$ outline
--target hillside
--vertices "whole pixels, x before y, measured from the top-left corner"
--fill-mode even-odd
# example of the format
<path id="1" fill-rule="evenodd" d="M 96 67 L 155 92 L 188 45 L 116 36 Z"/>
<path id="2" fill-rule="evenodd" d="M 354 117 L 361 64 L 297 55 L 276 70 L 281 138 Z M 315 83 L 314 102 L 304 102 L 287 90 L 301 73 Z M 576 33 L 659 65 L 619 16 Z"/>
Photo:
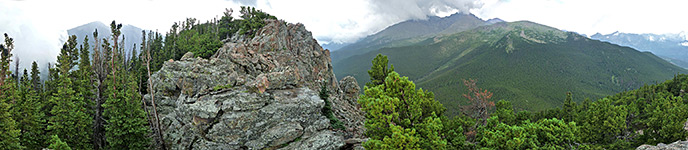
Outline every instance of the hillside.
<path id="1" fill-rule="evenodd" d="M 651 52 L 656 55 L 661 57 L 674 64 L 680 66 L 684 68 L 688 68 L 688 35 L 684 32 L 677 34 L 641 34 L 625 33 L 615 32 L 615 33 L 603 35 L 598 33 L 591 36 L 592 39 L 596 39 L 601 41 L 605 41 L 623 46 L 631 47 L 641 51 L 647 51 Z"/>
<path id="2" fill-rule="evenodd" d="M 458 13 L 442 18 L 435 16 L 428 17 L 428 20 L 411 20 L 398 23 L 388 27 L 385 29 L 375 34 L 366 37 L 354 43 L 342 47 L 337 50 L 332 52 L 332 58 L 335 63 L 341 60 L 354 55 L 362 54 L 385 47 L 394 47 L 411 45 L 422 41 L 428 38 L 440 35 L 446 35 L 468 30 L 476 27 L 498 22 L 502 21 L 499 19 L 493 19 L 489 21 L 484 21 L 472 14 L 466 14 Z"/>
<path id="3" fill-rule="evenodd" d="M 650 53 L 586 38 L 577 34 L 563 31 L 531 22 L 521 21 L 522 22 L 498 23 L 451 35 L 426 39 L 413 45 L 391 48 L 385 48 L 348 58 L 334 64 L 335 73 L 341 76 L 352 75 L 358 80 L 361 86 L 370 80 L 366 72 L 370 67 L 372 58 L 379 53 L 389 56 L 390 62 L 400 74 L 407 76 L 425 90 L 435 92 L 436 98 L 448 108 L 449 113 L 457 113 L 457 105 L 467 101 L 460 95 L 467 92 L 462 85 L 462 79 L 478 79 L 479 86 L 495 93 L 493 100 L 510 100 L 517 110 L 541 110 L 561 105 L 568 91 L 573 92 L 575 101 L 581 101 L 585 98 L 596 99 L 615 93 L 636 88 L 646 84 L 653 83 L 671 78 L 676 73 L 686 73 L 684 69 L 673 65 Z"/>

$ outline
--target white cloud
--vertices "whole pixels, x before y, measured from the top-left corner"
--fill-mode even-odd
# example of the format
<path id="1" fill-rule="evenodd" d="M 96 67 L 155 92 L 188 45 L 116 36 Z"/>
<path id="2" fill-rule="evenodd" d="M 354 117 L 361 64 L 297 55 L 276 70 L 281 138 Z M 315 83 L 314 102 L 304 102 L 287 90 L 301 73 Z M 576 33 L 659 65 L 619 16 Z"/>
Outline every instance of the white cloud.
<path id="1" fill-rule="evenodd" d="M 677 33 L 681 31 L 688 31 L 688 22 L 683 15 L 688 14 L 688 9 L 684 8 L 688 5 L 688 1 L 663 0 L 645 1 L 613 0 L 516 0 L 510 1 L 484 0 L 485 4 L 483 8 L 472 11 L 478 16 L 484 18 L 491 18 L 498 17 L 504 20 L 509 21 L 528 20 L 569 31 L 573 31 L 590 35 L 599 32 L 605 34 L 611 33 L 617 31 L 629 33 L 654 33 L 658 34 L 667 33 Z"/>

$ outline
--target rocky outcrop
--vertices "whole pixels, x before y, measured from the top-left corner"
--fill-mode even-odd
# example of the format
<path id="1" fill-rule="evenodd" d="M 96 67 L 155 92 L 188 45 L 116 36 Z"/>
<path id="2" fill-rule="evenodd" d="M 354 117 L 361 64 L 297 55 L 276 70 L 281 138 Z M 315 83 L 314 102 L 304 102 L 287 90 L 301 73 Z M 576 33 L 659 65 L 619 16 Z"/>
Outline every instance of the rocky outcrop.
<path id="1" fill-rule="evenodd" d="M 329 149 L 354 148 L 361 145 L 363 129 L 363 115 L 356 101 L 360 89 L 355 79 L 349 76 L 338 82 L 333 74 L 329 51 L 321 48 L 302 24 L 292 24 L 277 20 L 266 20 L 267 25 L 257 32 L 254 38 L 233 37 L 209 59 L 196 58 L 190 53 L 185 54 L 181 60 L 165 62 L 161 70 L 152 75 L 155 97 L 165 142 L 173 149 Z M 330 99 L 335 116 L 345 124 L 345 130 L 332 129 L 329 120 L 320 112 L 325 103 L 319 96 L 319 91 L 323 85 L 330 91 Z M 151 95 L 145 95 L 146 100 L 150 100 Z"/>
<path id="2" fill-rule="evenodd" d="M 675 142 L 670 144 L 666 144 L 660 143 L 656 145 L 658 146 L 646 145 L 642 145 L 637 148 L 637 150 L 684 150 L 688 149 L 688 141 L 677 141 Z"/>

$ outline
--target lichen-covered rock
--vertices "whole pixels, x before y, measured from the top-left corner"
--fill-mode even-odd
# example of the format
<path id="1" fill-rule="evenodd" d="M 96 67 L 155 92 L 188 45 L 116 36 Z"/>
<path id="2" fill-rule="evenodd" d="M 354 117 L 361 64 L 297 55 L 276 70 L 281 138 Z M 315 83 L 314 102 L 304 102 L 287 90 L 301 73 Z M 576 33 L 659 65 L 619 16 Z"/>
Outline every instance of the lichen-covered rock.
<path id="1" fill-rule="evenodd" d="M 642 145 L 637 148 L 637 150 L 684 150 L 688 149 L 688 141 L 677 141 L 675 142 L 670 144 L 666 144 L 660 143 L 656 145 L 658 146 L 648 145 Z"/>
<path id="2" fill-rule="evenodd" d="M 363 138 L 363 115 L 357 102 L 359 88 L 354 78 L 346 77 L 338 83 L 333 73 L 329 52 L 321 48 L 302 24 L 290 24 L 275 20 L 266 20 L 267 25 L 259 31 L 253 39 L 247 39 L 243 36 L 230 38 L 210 59 L 194 58 L 192 53 L 185 54 L 181 60 L 165 62 L 161 70 L 152 75 L 153 89 L 165 142 L 171 149 L 334 149 L 360 146 L 360 142 L 349 142 Z M 319 96 L 319 91 L 323 85 L 330 91 L 330 99 L 334 114 L 345 124 L 346 130 L 335 130 L 330 127 L 330 121 L 320 112 L 326 103 Z M 152 95 L 145 95 L 146 100 L 150 101 Z"/>

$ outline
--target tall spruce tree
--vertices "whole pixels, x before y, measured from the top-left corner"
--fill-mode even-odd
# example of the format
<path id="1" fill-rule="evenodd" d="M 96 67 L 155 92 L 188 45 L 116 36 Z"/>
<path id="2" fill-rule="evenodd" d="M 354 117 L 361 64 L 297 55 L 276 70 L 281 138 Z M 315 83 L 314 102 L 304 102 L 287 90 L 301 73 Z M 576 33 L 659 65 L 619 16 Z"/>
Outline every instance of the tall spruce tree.
<path id="1" fill-rule="evenodd" d="M 148 148 L 151 142 L 148 137 L 150 130 L 146 116 L 143 107 L 137 83 L 133 74 L 123 73 L 126 69 L 121 48 L 115 44 L 112 48 L 114 53 L 110 62 L 112 67 L 106 83 L 106 90 L 107 98 L 103 105 L 103 117 L 106 121 L 105 130 L 105 135 L 107 143 L 107 149 L 144 149 Z M 111 23 L 111 30 L 116 34 L 120 32 L 121 25 L 116 25 Z M 118 35 L 113 35 L 113 39 L 117 39 Z"/>
<path id="2" fill-rule="evenodd" d="M 43 89 L 42 85 L 41 84 L 40 73 L 38 65 L 35 60 L 34 62 L 33 60 L 31 71 L 31 79 L 30 81 L 31 85 L 31 89 L 37 93 L 39 95 L 42 93 Z"/>
<path id="3" fill-rule="evenodd" d="M 13 39 L 11 38 L 5 33 L 5 44 L 0 44 L 0 112 L 0 149 L 20 149 L 24 148 L 20 144 L 20 138 L 19 138 L 21 130 L 18 128 L 17 123 L 13 118 L 12 113 L 12 108 L 15 103 L 15 100 L 19 98 L 16 93 L 17 88 L 16 86 L 16 82 L 11 79 L 6 77 L 12 72 L 9 69 L 9 64 L 11 61 L 10 59 L 12 55 L 11 52 L 14 48 L 13 43 Z"/>
<path id="4" fill-rule="evenodd" d="M 14 116 L 18 124 L 19 129 L 21 129 L 21 133 L 20 137 L 21 145 L 26 147 L 28 149 L 41 149 L 44 145 L 45 138 L 44 134 L 45 120 L 43 119 L 44 115 L 41 109 L 40 97 L 32 88 L 32 84 L 28 77 L 28 73 L 26 69 L 24 69 L 24 73 L 21 78 L 20 87 L 19 92 L 20 98 L 15 101 L 15 112 Z"/>
<path id="5" fill-rule="evenodd" d="M 63 137 L 64 141 L 76 149 L 92 149 L 91 138 L 91 131 L 92 119 L 88 114 L 88 110 L 83 103 L 84 98 L 78 95 L 77 91 L 73 90 L 73 80 L 70 71 L 74 66 L 74 61 L 78 59 L 76 48 L 76 36 L 70 36 L 68 42 L 64 44 L 60 54 L 58 56 L 57 70 L 59 71 L 56 81 L 55 93 L 53 93 L 48 102 L 52 104 L 52 108 L 50 112 L 52 115 L 48 120 L 48 129 L 50 135 L 59 135 Z"/>

